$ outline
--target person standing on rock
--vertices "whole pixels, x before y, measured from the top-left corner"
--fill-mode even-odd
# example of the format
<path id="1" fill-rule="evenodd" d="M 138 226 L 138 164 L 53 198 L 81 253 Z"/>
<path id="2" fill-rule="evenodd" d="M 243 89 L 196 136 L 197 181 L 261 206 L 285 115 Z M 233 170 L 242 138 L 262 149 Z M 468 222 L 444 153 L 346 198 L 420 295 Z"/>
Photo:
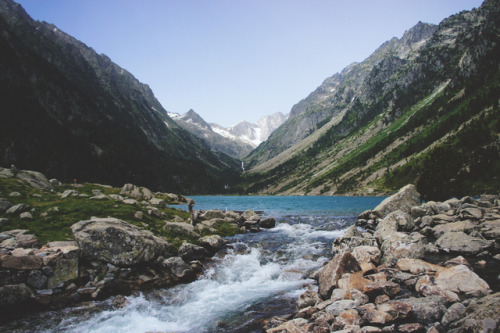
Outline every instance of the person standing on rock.
<path id="1" fill-rule="evenodd" d="M 191 223 L 194 227 L 196 224 L 196 222 L 198 215 L 197 211 L 193 210 L 193 207 L 195 203 L 195 201 L 191 199 L 189 199 L 188 204 L 188 208 L 191 215 Z"/>

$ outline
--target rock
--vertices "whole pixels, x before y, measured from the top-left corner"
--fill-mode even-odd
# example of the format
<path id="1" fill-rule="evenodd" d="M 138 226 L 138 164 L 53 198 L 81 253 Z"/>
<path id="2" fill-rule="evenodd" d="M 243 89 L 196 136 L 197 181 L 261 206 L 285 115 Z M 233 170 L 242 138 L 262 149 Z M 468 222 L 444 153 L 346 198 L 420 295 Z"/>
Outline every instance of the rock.
<path id="1" fill-rule="evenodd" d="M 49 289 L 55 288 L 61 284 L 78 278 L 78 262 L 79 264 L 78 258 L 73 258 L 69 259 L 60 259 L 56 261 L 53 271 L 52 275 L 48 278 L 47 285 Z"/>
<path id="2" fill-rule="evenodd" d="M 53 241 L 55 242 L 50 242 L 46 244 L 46 246 L 55 252 L 59 252 L 63 254 L 65 258 L 79 258 L 80 250 L 75 241 Z"/>
<path id="3" fill-rule="evenodd" d="M 449 325 L 449 328 L 462 328 L 457 332 L 498 332 L 500 325 L 500 292 L 489 295 L 473 301 L 467 307 L 464 314 L 465 316 L 461 319 Z"/>
<path id="4" fill-rule="evenodd" d="M 166 268 L 171 274 L 175 275 L 176 279 L 181 282 L 186 282 L 191 280 L 195 278 L 195 273 L 191 266 L 186 263 L 181 257 L 173 257 L 166 259 L 162 262 L 162 266 Z"/>
<path id="5" fill-rule="evenodd" d="M 403 258 L 398 260 L 398 261 L 395 267 L 402 271 L 407 271 L 413 274 L 428 273 L 433 273 L 441 271 L 446 268 L 440 266 L 429 263 L 419 259 Z"/>
<path id="6" fill-rule="evenodd" d="M 104 194 L 100 194 L 93 196 L 88 199 L 92 200 L 109 200 L 110 198 L 110 197 Z"/>
<path id="7" fill-rule="evenodd" d="M 361 325 L 362 321 L 360 316 L 357 311 L 353 309 L 343 311 L 337 316 L 336 317 L 332 327 L 334 329 L 341 329 L 348 325 Z"/>
<path id="8" fill-rule="evenodd" d="M 203 247 L 188 243 L 183 243 L 180 248 L 178 252 L 184 261 L 189 262 L 195 260 L 202 260 L 210 256 L 210 253 L 204 248 Z"/>
<path id="9" fill-rule="evenodd" d="M 324 299 L 328 299 L 332 291 L 337 285 L 338 281 L 344 273 L 353 273 L 357 272 L 361 270 L 361 268 L 356 260 L 349 251 L 344 253 L 338 254 L 323 267 L 320 272 L 318 282 L 319 287 L 318 289 L 320 296 Z"/>
<path id="10" fill-rule="evenodd" d="M 372 281 L 364 278 L 361 276 L 357 274 L 350 273 L 346 273 L 344 274 L 343 274 L 341 279 L 339 279 L 337 283 L 338 287 L 338 288 L 346 290 L 354 289 L 358 290 L 363 291 L 365 286 L 370 283 L 372 283 Z"/>
<path id="11" fill-rule="evenodd" d="M 445 298 L 447 302 L 457 302 L 460 300 L 458 295 L 452 291 L 446 290 L 435 284 L 431 276 L 425 275 L 419 279 L 415 285 L 415 290 L 419 293 L 425 296 L 430 296 L 434 295 L 441 296 Z"/>
<path id="12" fill-rule="evenodd" d="M 398 332 L 403 333 L 421 333 L 425 332 L 424 326 L 422 324 L 418 323 L 410 323 L 406 324 L 402 324 L 398 326 Z"/>
<path id="13" fill-rule="evenodd" d="M 136 211 L 134 214 L 134 218 L 140 220 L 142 220 L 144 216 L 143 212 L 141 211 Z"/>
<path id="14" fill-rule="evenodd" d="M 20 214 L 20 219 L 25 220 L 32 220 L 33 218 L 32 214 L 29 212 L 24 212 Z"/>
<path id="15" fill-rule="evenodd" d="M 29 205 L 21 203 L 22 204 L 17 204 L 13 206 L 11 206 L 8 210 L 7 208 L 6 214 L 11 215 L 17 215 L 27 211 L 31 209 L 31 208 Z"/>
<path id="16" fill-rule="evenodd" d="M 274 218 L 267 218 L 262 220 L 261 220 L 259 224 L 260 224 L 260 227 L 268 229 L 270 228 L 274 228 L 276 224 L 276 222 Z"/>
<path id="17" fill-rule="evenodd" d="M 53 190 L 53 186 L 51 185 L 49 181 L 42 173 L 34 171 L 22 170 L 17 173 L 17 178 L 19 178 L 25 181 L 31 186 L 34 188 L 49 191 Z"/>
<path id="18" fill-rule="evenodd" d="M 131 205 L 139 205 L 139 202 L 137 200 L 128 198 L 129 199 L 125 199 L 122 201 L 124 204 Z"/>
<path id="19" fill-rule="evenodd" d="M 428 324 L 440 321 L 446 309 L 445 305 L 446 301 L 443 297 L 439 296 L 429 296 L 425 297 L 415 298 L 414 297 L 403 299 L 398 300 L 411 306 L 410 317 L 420 323 L 428 323 Z"/>
<path id="20" fill-rule="evenodd" d="M 198 240 L 199 244 L 209 251 L 211 253 L 215 253 L 221 249 L 226 243 L 226 241 L 219 236 L 217 235 L 210 235 L 212 236 L 207 236 L 203 237 Z"/>
<path id="21" fill-rule="evenodd" d="M 300 296 L 297 302 L 297 309 L 302 309 L 310 306 L 314 306 L 321 301 L 321 299 L 318 293 L 314 291 L 310 290 L 307 290 L 307 291 L 300 295 Z"/>
<path id="22" fill-rule="evenodd" d="M 436 274 L 435 279 L 435 284 L 445 290 L 451 291 L 458 294 L 473 295 L 477 296 L 488 294 L 490 289 L 488 284 L 475 273 L 466 266 L 464 265 L 459 265 L 447 268 Z"/>
<path id="23" fill-rule="evenodd" d="M 62 200 L 63 199 L 70 197 L 74 197 L 79 196 L 79 195 L 78 191 L 74 190 L 73 190 L 67 189 L 69 190 L 66 190 L 60 195 Z"/>
<path id="24" fill-rule="evenodd" d="M 279 333 L 283 332 L 296 333 L 306 332 L 307 331 L 303 328 L 308 324 L 308 320 L 307 320 L 303 318 L 298 318 L 286 322 L 281 325 L 277 327 L 273 328 L 267 330 L 266 333 Z"/>
<path id="25" fill-rule="evenodd" d="M 462 208 L 459 213 L 459 217 L 463 220 L 468 219 L 478 220 L 482 218 L 483 216 L 482 210 L 480 208 L 474 207 L 469 207 L 465 208 Z"/>
<path id="26" fill-rule="evenodd" d="M 259 222 L 260 220 L 260 216 L 251 210 L 249 209 L 245 211 L 240 215 L 246 220 L 244 221 L 252 221 Z"/>
<path id="27" fill-rule="evenodd" d="M 436 241 L 436 245 L 442 250 L 446 252 L 453 252 L 467 254 L 471 255 L 479 253 L 484 251 L 488 249 L 494 245 L 494 241 L 486 240 L 477 237 L 473 237 L 466 234 L 462 232 L 458 231 L 459 232 L 446 232 Z"/>
<path id="28" fill-rule="evenodd" d="M 168 244 L 164 239 L 154 236 L 151 232 L 140 229 L 130 224 L 115 218 L 98 218 L 90 220 L 82 221 L 72 225 L 71 229 L 81 251 L 83 256 L 90 260 L 101 260 L 117 266 L 126 266 L 135 265 L 152 261 L 161 255 L 168 256 L 167 248 Z"/>
<path id="29" fill-rule="evenodd" d="M 411 207 L 420 205 L 420 194 L 416 190 L 415 185 L 409 184 L 400 189 L 397 193 L 387 198 L 378 205 L 373 211 L 380 215 L 380 217 L 384 217 L 390 213 L 395 211 L 400 210 L 409 214 Z"/>
<path id="30" fill-rule="evenodd" d="M 149 200 L 153 198 L 154 196 L 152 192 L 148 189 L 144 187 L 139 187 L 135 185 L 129 183 L 124 185 L 120 191 L 120 195 L 125 195 L 133 198 L 139 200 Z"/>
<path id="31" fill-rule="evenodd" d="M 364 326 L 356 333 L 375 333 L 382 332 L 382 329 L 379 328 L 375 326 Z"/>
<path id="32" fill-rule="evenodd" d="M 446 261 L 444 264 L 444 267 L 451 267 L 459 265 L 464 265 L 468 267 L 468 268 L 472 270 L 472 267 L 468 261 L 462 256 L 458 256 L 456 257 Z"/>
<path id="33" fill-rule="evenodd" d="M 337 316 L 342 312 L 356 307 L 358 304 L 356 301 L 352 300 L 339 300 L 334 302 L 325 308 L 326 312 L 332 315 Z"/>
<path id="34" fill-rule="evenodd" d="M 376 281 L 368 284 L 364 286 L 363 292 L 368 295 L 371 299 L 375 299 L 378 295 L 386 294 L 392 297 L 396 296 L 400 292 L 401 288 L 399 284 L 389 281 Z"/>
<path id="35" fill-rule="evenodd" d="M 442 224 L 453 223 L 457 221 L 457 217 L 452 215 L 452 216 L 444 214 L 438 214 L 432 216 L 433 225 L 440 224 Z"/>
<path id="36" fill-rule="evenodd" d="M 363 322 L 368 324 L 383 325 L 390 323 L 395 319 L 389 314 L 385 312 L 377 310 L 368 310 L 363 316 Z"/>
<path id="37" fill-rule="evenodd" d="M 49 180 L 50 185 L 54 186 L 58 186 L 61 185 L 61 182 L 58 180 L 54 178 L 53 178 Z"/>
<path id="38" fill-rule="evenodd" d="M 33 293 L 29 287 L 24 284 L 17 284 L 13 285 L 6 285 L 0 288 L 0 311 L 10 310 L 14 307 L 18 307 L 22 306 L 31 301 L 33 297 Z"/>
<path id="39" fill-rule="evenodd" d="M 495 240 L 500 238 L 500 219 L 496 219 L 498 220 L 487 221 L 483 223 L 480 225 L 481 231 L 481 233 L 485 238 Z"/>
<path id="40" fill-rule="evenodd" d="M 333 253 L 339 253 L 348 251 L 349 252 L 354 251 L 355 248 L 359 246 L 372 246 L 377 247 L 377 242 L 374 238 L 370 238 L 366 237 L 359 231 L 355 225 L 353 225 L 348 228 L 343 236 L 335 239 L 332 247 Z"/>
<path id="41" fill-rule="evenodd" d="M 170 234 L 174 236 L 178 234 L 186 236 L 193 238 L 199 238 L 202 236 L 196 232 L 195 231 L 195 227 L 191 224 L 183 222 L 165 222 L 164 230 L 168 232 Z"/>
<path id="42" fill-rule="evenodd" d="M 381 248 L 382 254 L 381 263 L 386 264 L 391 264 L 402 258 L 412 258 L 417 259 L 424 258 L 425 254 L 426 248 L 423 242 L 425 238 L 424 236 L 418 233 L 413 233 L 409 235 L 401 232 L 394 232 L 380 233 L 378 231 L 375 233 L 377 237 L 382 237 L 382 243 Z"/>
<path id="43" fill-rule="evenodd" d="M 381 252 L 378 247 L 374 246 L 370 246 L 362 245 L 363 246 L 358 246 L 353 249 L 352 254 L 358 262 L 359 263 L 370 263 L 370 262 L 376 265 L 379 263 L 381 256 Z"/>
<path id="44" fill-rule="evenodd" d="M 9 223 L 9 219 L 5 218 L 0 218 L 0 227 L 4 227 L 3 226 L 8 224 Z M 2 240 L 3 239 L 0 239 L 0 243 Z"/>
<path id="45" fill-rule="evenodd" d="M 461 303 L 454 303 L 447 309 L 441 321 L 441 323 L 444 327 L 448 327 L 451 323 L 463 318 L 466 307 Z"/>
<path id="46" fill-rule="evenodd" d="M 0 213 L 6 212 L 9 208 L 13 206 L 13 204 L 8 201 L 8 200 L 4 198 L 0 198 Z"/>
<path id="47" fill-rule="evenodd" d="M 24 270 L 38 270 L 42 268 L 43 263 L 42 258 L 37 256 L 31 255 L 25 256 L 3 256 L 1 264 L 3 268 L 11 269 Z"/>
<path id="48" fill-rule="evenodd" d="M 45 275 L 44 276 L 40 270 L 32 270 L 29 274 L 28 278 L 26 282 L 29 286 L 35 289 L 44 289 L 45 285 L 47 281 L 47 277 Z"/>
<path id="49" fill-rule="evenodd" d="M 464 221 L 461 221 L 443 224 L 438 225 L 432 228 L 434 237 L 438 238 L 442 236 L 444 234 L 450 232 L 455 232 L 459 231 L 467 233 L 469 233 L 474 230 L 478 228 L 477 225 L 468 220 Z"/>
<path id="50" fill-rule="evenodd" d="M 390 314 L 393 318 L 402 319 L 407 317 L 411 310 L 411 306 L 405 303 L 395 300 L 391 301 L 390 301 L 380 304 L 377 305 L 377 310 Z"/>

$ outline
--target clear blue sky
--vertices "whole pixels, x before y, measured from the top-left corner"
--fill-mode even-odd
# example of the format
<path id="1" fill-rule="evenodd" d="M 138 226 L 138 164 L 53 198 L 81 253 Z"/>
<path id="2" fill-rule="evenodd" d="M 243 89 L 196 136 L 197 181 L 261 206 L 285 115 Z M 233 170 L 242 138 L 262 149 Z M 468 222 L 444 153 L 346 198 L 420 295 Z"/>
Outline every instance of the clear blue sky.
<path id="1" fill-rule="evenodd" d="M 107 55 L 116 63 L 150 86 L 161 103 L 169 112 L 186 113 L 191 107 L 207 121 L 230 127 L 241 120 L 255 121 L 264 116 L 278 112 L 287 113 L 295 103 L 304 98 L 327 78 L 353 62 L 362 61 L 384 42 L 395 36 L 399 37 L 419 21 L 438 24 L 442 19 L 458 12 L 480 6 L 481 0 L 165 0 L 17 0 L 34 19 L 52 23 L 96 50 Z"/>

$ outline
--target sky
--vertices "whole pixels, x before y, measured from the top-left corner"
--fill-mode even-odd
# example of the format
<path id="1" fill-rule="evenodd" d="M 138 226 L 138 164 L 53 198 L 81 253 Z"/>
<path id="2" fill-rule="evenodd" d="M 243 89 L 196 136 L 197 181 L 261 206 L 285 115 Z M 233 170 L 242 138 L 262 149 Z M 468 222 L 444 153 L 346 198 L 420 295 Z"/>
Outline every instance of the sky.
<path id="1" fill-rule="evenodd" d="M 399 37 L 419 21 L 437 24 L 443 19 L 458 12 L 480 6 L 482 1 L 476 0 L 139 0 L 15 0 L 21 4 L 32 18 L 54 24 L 60 29 L 83 42 L 130 72 L 140 81 L 149 85 L 157 98 L 167 111 L 183 114 L 192 108 L 208 122 L 228 127 L 244 120 L 255 122 L 262 117 L 279 112 L 288 113 L 293 106 L 319 86 L 324 80 L 352 63 L 364 60 L 383 43 L 393 37 Z"/>

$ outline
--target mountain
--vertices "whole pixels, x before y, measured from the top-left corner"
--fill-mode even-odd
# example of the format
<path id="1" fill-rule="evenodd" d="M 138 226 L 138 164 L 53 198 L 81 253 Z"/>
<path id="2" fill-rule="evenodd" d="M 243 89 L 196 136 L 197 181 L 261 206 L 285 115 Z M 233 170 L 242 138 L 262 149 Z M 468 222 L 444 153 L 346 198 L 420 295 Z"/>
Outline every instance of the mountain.
<path id="1" fill-rule="evenodd" d="M 267 139 L 271 133 L 285 121 L 288 117 L 280 113 L 276 113 L 270 116 L 266 116 L 260 119 L 255 123 L 243 121 L 229 128 L 225 128 L 217 124 L 209 124 L 193 110 L 189 110 L 186 114 L 169 113 L 170 117 L 178 123 L 183 128 L 200 138 L 206 141 L 209 146 L 214 150 L 224 153 L 235 158 L 243 158 L 261 143 Z"/>
<path id="2" fill-rule="evenodd" d="M 380 46 L 374 53 L 361 63 L 354 63 L 342 71 L 328 78 L 312 93 L 293 107 L 289 119 L 244 160 L 249 169 L 241 190 L 249 193 L 272 194 L 380 194 L 392 191 L 409 182 L 415 183 L 426 200 L 499 191 L 500 153 L 499 131 L 500 59 L 499 43 L 500 37 L 500 0 L 486 0 L 480 8 L 459 13 L 444 20 L 437 26 L 420 22 L 405 33 L 401 39 L 394 38 Z"/>
<path id="3" fill-rule="evenodd" d="M 214 151 L 221 152 L 233 157 L 239 159 L 245 156 L 254 149 L 254 146 L 233 135 L 225 133 L 223 128 L 217 125 L 207 123 L 201 116 L 191 109 L 184 115 L 169 113 L 171 117 L 176 123 L 189 132 L 204 140 Z"/>
<path id="4" fill-rule="evenodd" d="M 203 141 L 184 130 L 169 117 L 148 86 L 139 82 L 132 74 L 112 62 L 107 56 L 97 54 L 94 50 L 63 32 L 53 25 L 32 20 L 20 5 L 10 0 L 0 0 L 0 102 L 2 106 L 0 117 L 0 161 L 5 167 L 14 164 L 19 168 L 38 170 L 52 177 L 67 181 L 74 179 L 107 183 L 118 186 L 130 182 L 164 191 L 191 193 L 224 193 L 224 187 L 236 179 L 240 164 L 226 155 L 213 152 Z"/>

